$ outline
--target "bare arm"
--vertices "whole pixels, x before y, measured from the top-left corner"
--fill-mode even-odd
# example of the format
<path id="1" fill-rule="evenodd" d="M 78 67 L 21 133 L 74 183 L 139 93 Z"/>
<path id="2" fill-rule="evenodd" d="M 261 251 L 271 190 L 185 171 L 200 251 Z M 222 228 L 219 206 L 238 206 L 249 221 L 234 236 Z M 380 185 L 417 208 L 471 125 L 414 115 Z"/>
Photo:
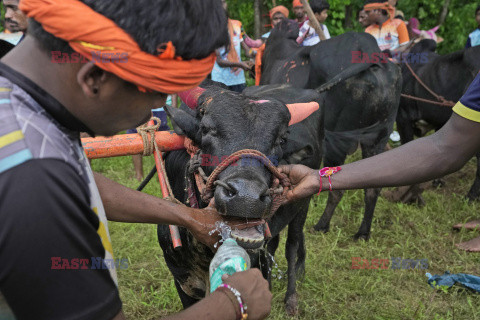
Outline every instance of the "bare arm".
<path id="1" fill-rule="evenodd" d="M 218 50 L 216 52 L 217 56 L 217 60 L 216 61 L 219 66 L 223 68 L 233 68 L 231 67 L 237 68 L 241 68 L 247 71 L 248 70 L 251 68 L 251 65 L 245 63 L 241 61 L 239 62 L 232 62 L 222 58 Z"/>
<path id="2" fill-rule="evenodd" d="M 269 290 L 268 282 L 263 277 L 259 269 L 250 269 L 243 272 L 238 272 L 231 276 L 224 275 L 222 278 L 223 282 L 228 284 L 237 289 L 241 294 L 242 300 L 247 306 L 248 319 L 255 320 L 265 319 L 270 314 L 272 294 Z M 236 317 L 236 312 L 235 307 L 228 297 L 228 296 L 221 292 L 216 291 L 211 294 L 197 303 L 181 312 L 163 319 L 175 320 L 186 319 L 202 319 L 221 320 L 230 319 L 234 320 Z M 122 310 L 113 320 L 124 320 L 125 317 Z"/>
<path id="3" fill-rule="evenodd" d="M 440 177 L 458 170 L 480 149 L 480 123 L 469 120 L 454 113 L 448 122 L 436 133 L 430 136 L 416 140 L 395 149 L 376 156 L 342 166 L 342 170 L 331 177 L 333 188 L 337 190 L 400 186 L 418 183 Z M 301 166 L 285 166 L 280 169 L 289 176 L 295 188 L 288 194 L 289 200 L 294 200 L 308 196 L 318 191 L 320 185 L 317 171 Z M 328 179 L 322 178 L 322 190 L 328 190 Z"/>
<path id="4" fill-rule="evenodd" d="M 227 319 L 235 320 L 236 316 L 234 308 L 231 302 L 227 296 L 220 292 L 214 292 L 214 293 L 190 307 L 176 314 L 161 319 L 168 320 L 201 319 L 222 320 L 229 320 Z M 125 314 L 121 311 L 113 320 L 126 320 Z"/>
<path id="5" fill-rule="evenodd" d="M 94 173 L 95 181 L 99 190 L 108 220 L 120 222 L 162 224 L 168 224 L 182 226 L 190 230 L 195 237 L 201 242 L 212 248 L 219 238 L 217 234 L 210 235 L 209 232 L 214 229 L 216 221 L 224 221 L 218 212 L 211 208 L 201 209 L 195 209 L 182 205 L 177 204 L 128 188 L 109 179 L 97 173 Z M 226 222 L 233 227 L 238 226 L 239 222 L 234 223 Z M 256 225 L 251 223 L 246 227 Z M 245 228 L 245 224 L 242 224 L 241 228 Z"/>

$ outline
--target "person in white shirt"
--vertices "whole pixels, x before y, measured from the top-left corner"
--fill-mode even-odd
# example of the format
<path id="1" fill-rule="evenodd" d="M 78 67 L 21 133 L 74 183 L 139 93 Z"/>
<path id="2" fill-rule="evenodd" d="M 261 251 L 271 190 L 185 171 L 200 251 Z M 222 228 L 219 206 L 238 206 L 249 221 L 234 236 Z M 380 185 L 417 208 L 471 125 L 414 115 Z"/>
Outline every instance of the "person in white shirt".
<path id="1" fill-rule="evenodd" d="M 325 0 L 314 0 L 310 1 L 311 8 L 314 13 L 316 18 L 319 22 L 321 26 L 326 39 L 330 39 L 331 37 L 329 31 L 327 27 L 324 23 L 326 21 L 330 7 L 329 3 Z M 311 46 L 316 44 L 320 42 L 320 38 L 317 34 L 312 26 L 310 21 L 306 21 L 302 26 L 299 31 L 299 36 L 296 42 L 303 46 Z"/>

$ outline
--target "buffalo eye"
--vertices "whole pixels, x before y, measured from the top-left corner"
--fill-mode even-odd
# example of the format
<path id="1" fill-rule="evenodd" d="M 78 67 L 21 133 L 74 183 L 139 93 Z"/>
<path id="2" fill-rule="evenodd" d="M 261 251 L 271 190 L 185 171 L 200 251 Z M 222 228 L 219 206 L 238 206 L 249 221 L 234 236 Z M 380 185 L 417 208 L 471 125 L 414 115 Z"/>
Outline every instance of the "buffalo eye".
<path id="1" fill-rule="evenodd" d="M 201 128 L 201 132 L 203 136 L 205 136 L 209 134 L 211 135 L 215 135 L 216 133 L 216 129 L 214 128 L 212 128 L 205 126 L 202 125 Z"/>

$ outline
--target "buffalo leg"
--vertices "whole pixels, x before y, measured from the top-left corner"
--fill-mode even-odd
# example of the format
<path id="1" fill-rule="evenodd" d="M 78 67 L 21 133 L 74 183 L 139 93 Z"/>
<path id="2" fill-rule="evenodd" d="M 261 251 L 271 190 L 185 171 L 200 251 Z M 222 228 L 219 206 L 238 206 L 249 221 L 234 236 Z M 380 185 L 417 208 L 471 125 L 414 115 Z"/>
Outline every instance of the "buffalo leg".
<path id="1" fill-rule="evenodd" d="M 365 196 L 364 199 L 365 207 L 365 211 L 363 219 L 360 227 L 358 231 L 354 236 L 355 240 L 361 239 L 368 240 L 370 236 L 371 225 L 376 205 L 381 188 L 371 188 L 369 189 L 364 189 Z M 378 154 L 382 152 L 388 138 L 382 140 L 382 141 L 372 146 L 367 144 L 361 144 L 362 152 L 362 158 L 364 159 Z"/>
<path id="2" fill-rule="evenodd" d="M 304 246 L 304 237 L 303 228 L 306 218 L 308 207 L 308 201 L 306 206 L 304 204 L 297 214 L 293 221 L 289 224 L 285 255 L 287 260 L 288 267 L 287 272 L 287 289 L 285 299 L 286 306 L 285 307 L 288 315 L 296 315 L 298 312 L 298 299 L 296 291 L 296 287 L 297 269 L 304 269 L 305 261 L 305 248 L 300 249 L 300 246 Z M 300 252 L 304 252 L 300 258 L 298 254 Z"/>
<path id="3" fill-rule="evenodd" d="M 328 195 L 327 205 L 322 216 L 318 222 L 314 227 L 314 231 L 320 231 L 325 233 L 329 231 L 330 225 L 331 220 L 335 210 L 342 198 L 345 191 L 331 191 Z"/>
<path id="4" fill-rule="evenodd" d="M 477 200 L 480 195 L 480 153 L 476 153 L 477 163 L 477 169 L 475 178 L 474 182 L 469 191 L 467 195 L 467 200 L 472 201 Z"/>

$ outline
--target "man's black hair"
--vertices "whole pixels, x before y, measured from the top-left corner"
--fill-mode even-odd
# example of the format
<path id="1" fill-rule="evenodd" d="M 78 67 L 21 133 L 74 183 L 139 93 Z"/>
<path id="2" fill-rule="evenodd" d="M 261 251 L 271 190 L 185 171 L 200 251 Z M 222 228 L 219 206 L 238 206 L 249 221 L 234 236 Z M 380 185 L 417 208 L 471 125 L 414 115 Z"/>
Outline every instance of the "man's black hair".
<path id="1" fill-rule="evenodd" d="M 216 0 L 138 0 L 134 1 L 126 0 L 80 0 L 92 9 L 108 18 L 114 22 L 134 39 L 142 50 L 153 55 L 158 55 L 157 49 L 160 45 L 171 41 L 175 47 L 177 55 L 186 60 L 205 58 L 218 48 L 228 44 L 229 40 L 227 24 L 227 17 L 220 1 Z M 60 39 L 45 31 L 37 21 L 29 19 L 28 32 L 36 38 L 47 51 L 56 51 L 69 52 L 73 51 L 66 41 Z"/>
<path id="2" fill-rule="evenodd" d="M 325 0 L 312 0 L 309 2 L 311 8 L 314 13 L 318 13 L 320 14 L 323 10 L 328 9 L 330 9 L 330 4 Z"/>
<path id="3" fill-rule="evenodd" d="M 475 16 L 480 10 L 480 5 L 478 5 L 475 12 Z"/>
<path id="4" fill-rule="evenodd" d="M 365 5 L 373 3 L 378 3 L 382 1 L 376 0 L 365 0 L 364 6 Z M 381 11 L 384 16 L 385 16 L 389 15 L 387 11 L 382 9 Z"/>

